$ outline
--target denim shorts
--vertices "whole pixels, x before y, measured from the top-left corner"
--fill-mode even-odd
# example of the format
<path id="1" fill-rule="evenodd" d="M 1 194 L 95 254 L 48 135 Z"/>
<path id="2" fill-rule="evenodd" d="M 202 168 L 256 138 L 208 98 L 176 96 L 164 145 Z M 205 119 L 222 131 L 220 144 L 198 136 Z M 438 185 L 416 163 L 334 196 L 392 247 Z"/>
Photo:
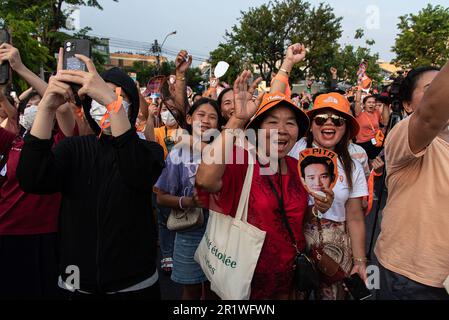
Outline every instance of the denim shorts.
<path id="1" fill-rule="evenodd" d="M 204 215 L 204 223 L 202 227 L 191 231 L 181 232 L 177 232 L 174 245 L 173 260 L 173 269 L 171 279 L 173 281 L 180 284 L 199 284 L 206 281 L 207 279 L 200 266 L 194 259 L 194 254 L 200 243 L 206 230 L 208 215 L 207 211 L 203 209 Z"/>

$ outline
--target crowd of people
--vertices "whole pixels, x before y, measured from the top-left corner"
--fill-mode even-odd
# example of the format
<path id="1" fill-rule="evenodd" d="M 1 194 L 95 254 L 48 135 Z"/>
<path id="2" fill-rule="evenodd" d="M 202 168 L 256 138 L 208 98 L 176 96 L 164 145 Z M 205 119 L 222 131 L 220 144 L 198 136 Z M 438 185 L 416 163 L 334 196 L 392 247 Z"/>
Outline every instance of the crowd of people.
<path id="1" fill-rule="evenodd" d="M 298 251 L 309 253 L 324 243 L 326 251 L 346 276 L 355 274 L 367 282 L 367 266 L 371 263 L 366 251 L 366 219 L 368 199 L 374 197 L 368 186 L 369 176 L 385 174 L 388 197 L 375 250 L 381 271 L 380 284 L 376 297 L 382 299 L 449 299 L 444 283 L 449 276 L 449 203 L 443 199 L 449 194 L 449 90 L 449 68 L 423 67 L 409 71 L 401 84 L 398 99 L 403 108 L 403 120 L 391 128 L 392 101 L 385 95 L 375 94 L 360 83 L 345 92 L 337 88 L 337 68 L 331 68 L 330 90 L 311 94 L 312 82 L 303 93 L 292 93 L 289 84 L 291 69 L 306 58 L 306 48 L 301 44 L 290 45 L 277 73 L 272 77 L 270 92 L 258 92 L 260 78 L 254 80 L 250 71 L 244 70 L 230 87 L 222 88 L 217 80 L 206 93 L 187 92 L 186 73 L 193 60 L 184 50 L 177 55 L 175 75 L 163 81 L 156 92 L 145 92 L 121 69 L 115 67 L 99 74 L 90 58 L 82 55 L 75 56 L 86 65 L 86 70 L 63 70 L 63 50 L 59 52 L 57 69 L 47 83 L 32 72 L 22 63 L 19 50 L 5 43 L 0 46 L 0 62 L 8 62 L 12 69 L 30 88 L 18 96 L 11 96 L 9 84 L 0 89 L 0 299 L 55 299 L 86 300 L 161 299 L 158 268 L 181 286 L 183 300 L 219 299 L 195 256 L 208 224 L 210 210 L 232 217 L 237 213 L 247 170 L 253 168 L 246 221 L 267 234 L 251 281 L 251 300 L 285 300 L 292 299 L 341 300 L 352 298 L 342 278 L 321 277 L 314 290 L 299 292 L 295 286 L 295 259 Z M 337 153 L 337 177 L 324 161 L 311 189 L 305 187 L 301 179 L 308 169 L 297 165 L 301 152 L 309 148 L 322 148 Z M 176 231 L 168 224 L 170 216 L 178 212 L 203 218 L 195 228 Z M 258 132 L 254 142 L 236 133 L 252 131 Z M 79 271 L 79 280 L 72 281 L 73 266 Z M 213 155 L 214 161 L 204 158 L 205 149 Z M 331 190 L 330 179 L 336 184 Z"/>

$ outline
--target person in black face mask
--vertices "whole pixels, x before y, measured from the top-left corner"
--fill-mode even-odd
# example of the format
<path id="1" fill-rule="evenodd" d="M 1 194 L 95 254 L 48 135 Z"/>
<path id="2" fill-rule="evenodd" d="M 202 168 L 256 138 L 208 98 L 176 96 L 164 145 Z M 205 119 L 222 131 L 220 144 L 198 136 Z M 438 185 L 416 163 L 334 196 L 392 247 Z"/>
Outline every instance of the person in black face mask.
<path id="1" fill-rule="evenodd" d="M 59 220 L 60 277 L 59 286 L 67 291 L 71 299 L 160 299 L 160 294 L 156 264 L 156 226 L 151 214 L 151 190 L 163 167 L 163 150 L 159 145 L 139 138 L 134 127 L 139 107 L 138 93 L 133 81 L 128 75 L 116 68 L 106 71 L 100 77 L 91 60 L 84 56 L 76 56 L 86 64 L 89 71 L 61 70 L 49 82 L 49 86 L 42 99 L 30 134 L 25 137 L 25 142 L 16 175 L 23 190 L 31 193 L 42 194 L 61 192 L 62 196 Z M 95 134 L 67 139 L 52 150 L 51 128 L 55 112 L 65 101 L 74 99 L 68 82 L 80 85 L 78 95 L 82 98 L 85 116 Z"/>

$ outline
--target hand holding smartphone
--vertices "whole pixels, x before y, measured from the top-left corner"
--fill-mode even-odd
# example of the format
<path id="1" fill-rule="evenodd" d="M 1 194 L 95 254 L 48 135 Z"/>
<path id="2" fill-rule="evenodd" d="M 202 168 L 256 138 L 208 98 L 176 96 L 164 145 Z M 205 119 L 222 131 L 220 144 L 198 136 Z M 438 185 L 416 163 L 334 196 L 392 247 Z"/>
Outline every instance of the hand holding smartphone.
<path id="1" fill-rule="evenodd" d="M 89 40 L 81 39 L 71 39 L 64 42 L 64 50 L 63 69 L 68 70 L 73 70 L 88 71 L 85 63 L 75 57 L 75 54 L 81 54 L 91 58 L 91 48 Z"/>
<path id="2" fill-rule="evenodd" d="M 10 66 L 8 61 L 3 61 L 3 62 L 0 66 L 0 85 L 3 85 L 8 83 L 10 78 Z M 8 31 L 4 29 L 0 29 L 0 45 L 4 43 L 6 43 L 10 44 L 11 40 Z"/>
<path id="3" fill-rule="evenodd" d="M 75 54 L 81 54 L 91 59 L 91 46 L 89 40 L 81 39 L 70 39 L 64 42 L 63 55 L 63 70 L 78 70 L 88 72 L 86 64 L 82 61 L 75 57 Z M 81 86 L 71 83 L 70 85 L 74 94 L 76 106 L 81 106 L 81 101 L 77 93 Z"/>
<path id="4" fill-rule="evenodd" d="M 361 278 L 357 272 L 349 277 L 344 279 L 343 281 L 347 288 L 350 293 L 355 300 L 364 300 L 369 299 L 372 295 Z"/>

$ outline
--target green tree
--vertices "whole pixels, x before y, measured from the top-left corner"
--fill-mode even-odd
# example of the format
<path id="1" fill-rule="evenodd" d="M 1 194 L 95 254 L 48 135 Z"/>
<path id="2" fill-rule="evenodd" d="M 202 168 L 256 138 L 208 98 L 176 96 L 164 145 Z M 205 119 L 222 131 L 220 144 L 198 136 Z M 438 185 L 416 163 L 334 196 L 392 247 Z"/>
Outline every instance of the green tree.
<path id="1" fill-rule="evenodd" d="M 173 61 L 167 62 L 162 62 L 160 72 L 158 72 L 156 65 L 147 63 L 143 61 L 137 61 L 133 63 L 133 67 L 123 68 L 127 72 L 135 72 L 137 75 L 137 80 L 141 86 L 145 86 L 150 79 L 158 75 L 163 75 L 168 76 L 175 73 L 175 64 Z M 202 80 L 202 77 L 200 69 L 196 67 L 197 68 L 189 68 L 186 73 L 187 85 L 192 88 L 196 88 Z"/>
<path id="2" fill-rule="evenodd" d="M 73 37 L 64 32 L 68 18 L 73 11 L 73 7 L 65 7 L 65 5 L 69 5 L 81 7 L 86 6 L 92 7 L 102 10 L 100 2 L 96 0 L 0 0 L 0 15 L 4 20 L 6 27 L 12 31 L 12 40 L 20 52 L 26 52 L 26 56 L 39 57 L 39 63 L 35 64 L 36 59 L 31 58 L 27 66 L 36 72 L 39 68 L 42 61 L 46 70 L 54 70 L 57 61 L 54 58 L 54 54 L 67 38 Z M 87 32 L 91 29 L 87 29 L 79 31 L 77 35 L 83 38 L 87 38 Z M 36 45 L 39 38 L 40 46 Z M 97 60 L 97 66 L 102 60 Z M 112 0 L 116 2 L 119 0 Z"/>
<path id="3" fill-rule="evenodd" d="M 36 33 L 36 25 L 31 21 L 16 19 L 13 15 L 9 14 L 3 17 L 6 27 L 12 36 L 12 44 L 20 50 L 23 63 L 31 70 L 35 73 L 39 73 L 41 67 L 45 65 L 49 60 L 53 59 L 49 52 L 48 48 L 40 44 L 36 36 L 29 36 Z M 28 86 L 28 84 L 15 74 L 13 74 L 13 84 L 16 89 L 14 90 L 24 91 Z"/>
<path id="4" fill-rule="evenodd" d="M 186 73 L 186 75 L 187 85 L 193 89 L 194 90 L 199 86 L 201 81 L 203 80 L 201 72 L 201 70 L 197 67 L 193 68 L 189 68 Z"/>
<path id="5" fill-rule="evenodd" d="M 216 49 L 210 53 L 210 62 L 212 66 L 216 66 L 219 61 L 226 61 L 230 66 L 228 70 L 224 76 L 220 80 L 224 81 L 231 84 L 244 69 L 245 63 L 243 59 L 243 53 L 237 48 L 231 44 L 227 43 L 220 43 L 217 49 Z"/>
<path id="6" fill-rule="evenodd" d="M 380 73 L 381 71 L 377 61 L 379 57 L 378 53 L 372 54 L 369 48 L 361 47 L 357 47 L 357 48 L 352 45 L 347 45 L 340 48 L 335 57 L 334 63 L 336 68 L 337 68 L 339 77 L 345 81 L 353 85 L 357 84 L 357 77 L 356 73 L 362 60 L 364 60 L 368 62 L 367 75 L 373 80 L 373 84 L 378 83 L 382 80 Z"/>
<path id="7" fill-rule="evenodd" d="M 336 17 L 331 6 L 322 4 L 317 7 L 309 10 L 304 21 L 297 31 L 292 34 L 291 43 L 303 42 L 308 50 L 306 58 L 302 67 L 297 65 L 294 70 L 300 75 L 300 70 L 303 69 L 302 72 L 317 79 L 328 76 L 330 67 L 337 51 L 339 47 L 337 40 L 342 36 L 341 25 L 342 17 Z M 292 77 L 292 81 L 296 81 L 301 78 Z"/>
<path id="8" fill-rule="evenodd" d="M 302 42 L 310 49 L 306 60 L 303 65 L 292 73 L 292 79 L 304 77 L 305 73 L 318 77 L 325 73 L 325 62 L 333 56 L 338 48 L 337 41 L 341 34 L 341 18 L 336 17 L 331 6 L 321 4 L 317 7 L 311 7 L 310 3 L 302 0 L 276 0 L 255 8 L 251 8 L 245 12 L 241 12 L 238 25 L 234 25 L 230 31 L 226 31 L 225 40 L 215 51 L 211 52 L 212 61 L 225 60 L 231 64 L 235 63 L 232 70 L 227 77 L 234 77 L 227 82 L 235 78 L 236 74 L 246 66 L 250 68 L 254 65 L 264 80 L 270 81 L 272 73 L 276 72 L 282 61 L 286 49 L 291 43 Z"/>
<path id="9" fill-rule="evenodd" d="M 445 8 L 439 5 L 435 6 L 429 4 L 417 14 L 409 14 L 399 17 L 400 21 L 398 25 L 400 32 L 397 37 L 394 45 L 392 49 L 397 55 L 395 62 L 406 67 L 415 67 L 423 65 L 444 65 L 449 58 L 449 8 Z"/>
<path id="10" fill-rule="evenodd" d="M 363 47 L 351 45 L 339 46 L 335 56 L 331 61 L 333 67 L 337 68 L 339 78 L 350 84 L 355 85 L 357 84 L 357 73 L 360 64 L 363 60 L 368 63 L 367 74 L 373 81 L 373 86 L 382 81 L 380 66 L 377 63 L 379 57 L 378 53 L 372 53 L 369 47 L 375 44 L 375 40 L 366 39 L 365 43 L 368 47 Z M 364 36 L 364 29 L 357 29 L 353 39 L 358 40 L 363 40 Z M 328 72 L 328 80 L 330 83 L 330 75 Z"/>

